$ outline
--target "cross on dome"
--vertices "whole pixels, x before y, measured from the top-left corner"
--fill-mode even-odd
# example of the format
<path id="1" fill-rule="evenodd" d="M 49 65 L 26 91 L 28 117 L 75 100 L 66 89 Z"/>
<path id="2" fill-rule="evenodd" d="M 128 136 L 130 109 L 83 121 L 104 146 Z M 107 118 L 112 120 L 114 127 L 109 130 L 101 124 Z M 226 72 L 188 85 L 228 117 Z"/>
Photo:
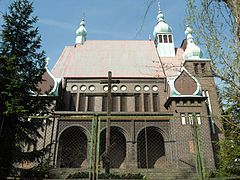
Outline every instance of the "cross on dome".
<path id="1" fill-rule="evenodd" d="M 160 4 L 160 0 L 158 2 L 158 9 L 157 22 L 164 22 L 164 16 L 161 10 Z"/>

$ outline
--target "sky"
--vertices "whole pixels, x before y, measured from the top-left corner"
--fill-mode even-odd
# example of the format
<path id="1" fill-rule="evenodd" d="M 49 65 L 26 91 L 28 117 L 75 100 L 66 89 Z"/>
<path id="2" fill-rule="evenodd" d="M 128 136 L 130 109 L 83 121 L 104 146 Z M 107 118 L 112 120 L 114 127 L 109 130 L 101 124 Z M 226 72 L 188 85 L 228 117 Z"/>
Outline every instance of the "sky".
<path id="1" fill-rule="evenodd" d="M 151 36 L 156 23 L 156 19 L 158 8 L 157 0 L 154 4 L 152 4 L 144 21 L 144 17 L 150 0 L 103 0 L 105 1 L 97 0 L 33 0 L 34 11 L 33 15 L 37 15 L 39 20 L 36 25 L 39 28 L 42 39 L 42 48 L 50 59 L 49 62 L 49 69 L 53 69 L 52 68 L 60 56 L 65 46 L 69 46 L 74 45 L 76 36 L 75 33 L 84 14 L 85 14 L 85 20 L 87 32 L 87 39 L 94 40 L 144 40 L 149 39 L 149 33 Z M 165 17 L 165 21 L 172 27 L 175 43 L 175 47 L 179 47 L 185 36 L 184 34 L 185 28 L 184 20 L 186 5 L 185 0 L 161 0 L 160 2 L 162 11 Z M 0 0 L 0 12 L 2 13 L 6 12 L 8 7 L 12 0 Z M 0 21 L 0 26 L 3 22 L 1 16 Z"/>

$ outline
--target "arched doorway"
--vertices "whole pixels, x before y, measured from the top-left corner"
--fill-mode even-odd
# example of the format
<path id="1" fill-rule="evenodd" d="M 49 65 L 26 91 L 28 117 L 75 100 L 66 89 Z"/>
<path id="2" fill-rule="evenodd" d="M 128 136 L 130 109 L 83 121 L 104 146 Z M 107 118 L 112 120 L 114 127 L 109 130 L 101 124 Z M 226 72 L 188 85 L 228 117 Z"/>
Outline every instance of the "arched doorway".
<path id="1" fill-rule="evenodd" d="M 137 140 L 137 154 L 138 164 L 138 168 L 152 168 L 156 167 L 156 162 L 165 157 L 165 150 L 164 143 L 164 139 L 162 135 L 157 127 L 147 127 L 143 129 L 142 129 L 138 135 Z"/>
<path id="2" fill-rule="evenodd" d="M 58 167 L 63 168 L 80 168 L 82 164 L 87 158 L 87 137 L 85 133 L 83 128 L 77 126 L 73 126 L 68 128 L 62 132 L 59 139 L 58 154 Z"/>
<path id="3" fill-rule="evenodd" d="M 115 127 L 111 127 L 110 136 L 110 143 L 111 141 L 110 150 L 110 168 L 120 168 L 120 167 L 124 161 L 126 156 L 126 139 L 121 128 L 117 127 L 113 126 Z M 101 132 L 100 139 L 100 160 L 102 161 L 104 158 L 106 147 L 106 129 L 105 129 Z"/>

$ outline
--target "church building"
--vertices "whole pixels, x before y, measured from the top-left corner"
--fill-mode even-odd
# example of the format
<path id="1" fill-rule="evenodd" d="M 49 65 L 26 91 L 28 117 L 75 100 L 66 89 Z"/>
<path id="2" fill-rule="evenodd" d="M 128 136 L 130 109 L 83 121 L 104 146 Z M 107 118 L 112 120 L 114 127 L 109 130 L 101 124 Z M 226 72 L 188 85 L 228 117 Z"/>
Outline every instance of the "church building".
<path id="1" fill-rule="evenodd" d="M 51 159 L 55 168 L 78 168 L 87 169 L 91 160 L 94 137 L 98 134 L 99 164 L 103 166 L 103 157 L 106 150 L 106 131 L 109 113 L 111 113 L 110 130 L 110 145 L 109 150 L 110 168 L 121 169 L 167 168 L 171 167 L 180 168 L 196 168 L 196 158 L 201 157 L 201 161 L 206 169 L 214 169 L 216 165 L 216 148 L 214 142 L 220 138 L 221 134 L 220 130 L 222 126 L 218 117 L 220 113 L 217 94 L 214 79 L 214 75 L 211 69 L 211 60 L 202 57 L 202 51 L 194 42 L 191 27 L 186 27 L 185 33 L 186 37 L 179 48 L 175 48 L 173 30 L 165 20 L 163 12 L 159 8 L 156 25 L 153 31 L 153 40 L 88 40 L 84 18 L 76 32 L 76 42 L 71 46 L 66 46 L 51 72 L 47 71 L 44 75 L 45 81 L 40 85 L 46 89 L 51 88 L 49 95 L 56 98 L 52 135 L 50 139 L 53 144 Z M 109 105 L 108 86 L 109 72 L 112 72 L 111 95 L 111 109 Z M 99 127 L 97 131 L 93 131 L 95 118 L 99 120 Z"/>

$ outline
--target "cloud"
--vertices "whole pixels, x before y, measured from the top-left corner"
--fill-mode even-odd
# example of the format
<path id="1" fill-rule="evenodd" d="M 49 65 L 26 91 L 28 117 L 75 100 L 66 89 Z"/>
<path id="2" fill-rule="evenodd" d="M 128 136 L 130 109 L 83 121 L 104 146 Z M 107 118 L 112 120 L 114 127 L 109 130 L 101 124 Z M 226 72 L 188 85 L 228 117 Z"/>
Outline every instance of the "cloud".
<path id="1" fill-rule="evenodd" d="M 73 25 L 68 23 L 55 20 L 51 19 L 40 19 L 39 22 L 41 24 L 54 27 L 63 29 L 67 30 L 71 30 L 71 31 L 75 28 L 77 28 Z"/>

